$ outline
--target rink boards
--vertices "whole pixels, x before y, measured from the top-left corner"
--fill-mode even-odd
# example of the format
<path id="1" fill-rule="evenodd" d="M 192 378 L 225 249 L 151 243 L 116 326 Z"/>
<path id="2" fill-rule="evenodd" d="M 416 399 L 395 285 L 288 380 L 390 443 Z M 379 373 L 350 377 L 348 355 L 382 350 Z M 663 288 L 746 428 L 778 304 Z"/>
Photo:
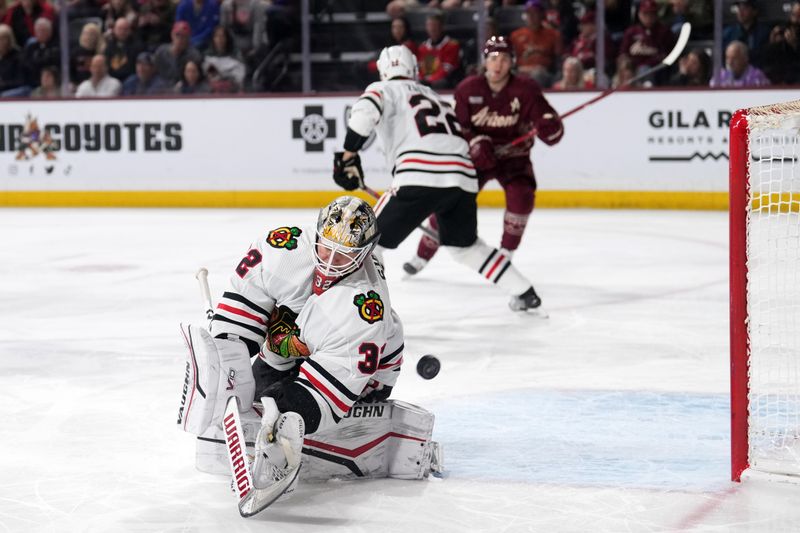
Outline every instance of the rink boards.
<path id="1" fill-rule="evenodd" d="M 0 103 L 0 205 L 39 206 L 314 207 L 338 194 L 331 177 L 333 152 L 341 149 L 346 131 L 346 116 L 357 95 L 340 96 L 250 97 L 211 99 L 144 99 L 45 101 L 8 101 Z M 539 188 L 536 204 L 541 207 L 616 207 L 720 209 L 727 208 L 728 152 L 728 122 L 735 109 L 794 99 L 797 91 L 783 90 L 691 91 L 632 91 L 616 94 L 566 119 L 564 140 L 554 148 L 537 143 L 532 155 Z M 390 185 L 390 168 L 379 140 L 371 140 L 361 154 L 368 184 L 382 190 Z M 595 96 L 592 92 L 548 93 L 554 108 L 563 113 Z M 503 193 L 494 186 L 480 196 L 481 205 L 502 206 Z"/>

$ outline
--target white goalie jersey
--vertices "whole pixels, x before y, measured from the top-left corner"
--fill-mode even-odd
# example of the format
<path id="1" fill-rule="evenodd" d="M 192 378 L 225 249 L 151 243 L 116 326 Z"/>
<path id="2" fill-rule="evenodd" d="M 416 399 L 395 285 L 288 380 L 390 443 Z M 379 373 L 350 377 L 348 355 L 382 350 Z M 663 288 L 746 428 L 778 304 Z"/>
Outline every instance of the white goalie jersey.
<path id="1" fill-rule="evenodd" d="M 405 79 L 394 79 L 370 84 L 352 108 L 347 127 L 365 138 L 376 129 L 384 145 L 388 165 L 394 169 L 392 187 L 419 186 L 443 188 L 458 187 L 468 192 L 478 192 L 478 186 L 475 168 L 470 160 L 468 143 L 461 137 L 461 130 L 451 106 L 430 88 L 414 81 Z"/>
<path id="2" fill-rule="evenodd" d="M 211 326 L 211 336 L 235 336 L 247 344 L 252 356 L 265 346 L 260 355 L 269 365 L 277 369 L 291 368 L 302 358 L 296 383 L 307 389 L 319 407 L 320 421 L 317 431 L 330 428 L 346 415 L 350 408 L 360 397 L 382 386 L 394 386 L 402 364 L 403 334 L 401 322 L 392 309 L 382 267 L 375 256 L 366 260 L 362 267 L 320 294 L 313 294 L 315 231 L 311 228 L 285 226 L 269 231 L 253 245 L 236 268 L 229 287 L 218 304 Z"/>

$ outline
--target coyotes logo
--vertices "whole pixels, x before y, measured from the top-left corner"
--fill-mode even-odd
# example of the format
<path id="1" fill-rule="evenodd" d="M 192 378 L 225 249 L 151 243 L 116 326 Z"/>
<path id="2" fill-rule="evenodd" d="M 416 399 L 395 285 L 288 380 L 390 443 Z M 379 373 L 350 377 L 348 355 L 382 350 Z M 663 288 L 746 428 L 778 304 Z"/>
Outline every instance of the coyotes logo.
<path id="1" fill-rule="evenodd" d="M 374 291 L 368 291 L 367 294 L 360 294 L 356 295 L 353 302 L 359 309 L 359 317 L 371 324 L 376 322 L 382 320 L 384 312 L 384 305 L 378 294 Z"/>
<path id="2" fill-rule="evenodd" d="M 275 248 L 283 248 L 289 250 L 297 249 L 297 239 L 302 233 L 301 228 L 285 226 L 272 230 L 269 234 L 266 240 L 269 245 Z"/>
<path id="3" fill-rule="evenodd" d="M 54 153 L 55 145 L 49 132 L 47 131 L 42 131 L 38 123 L 37 117 L 27 114 L 24 128 L 19 138 L 19 147 L 16 156 L 16 160 L 28 160 L 42 153 L 47 160 L 55 160 L 56 157 Z"/>
<path id="4" fill-rule="evenodd" d="M 267 334 L 267 344 L 270 351 L 285 358 L 294 357 L 304 357 L 310 355 L 310 351 L 306 344 L 300 340 L 300 329 L 296 324 L 296 319 L 298 315 L 286 306 L 279 306 L 273 310 L 270 317 Z"/>

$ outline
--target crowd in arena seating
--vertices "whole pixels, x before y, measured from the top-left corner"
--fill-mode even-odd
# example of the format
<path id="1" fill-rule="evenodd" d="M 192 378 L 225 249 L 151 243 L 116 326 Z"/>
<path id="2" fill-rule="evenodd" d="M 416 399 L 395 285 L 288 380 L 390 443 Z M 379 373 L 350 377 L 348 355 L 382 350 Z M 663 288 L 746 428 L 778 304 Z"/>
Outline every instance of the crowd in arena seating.
<path id="1" fill-rule="evenodd" d="M 46 0 L 17 0 L 9 6 L 0 0 L 0 96 L 46 98 L 69 96 L 82 97 L 102 97 L 130 95 L 233 93 L 252 88 L 246 76 L 281 38 L 286 33 L 293 7 L 291 0 L 190 0 L 71 0 L 66 1 L 71 41 L 69 52 L 69 90 L 63 91 L 61 81 L 61 41 L 58 36 L 59 8 Z"/>
<path id="2" fill-rule="evenodd" d="M 673 47 L 683 22 L 692 22 L 692 43 L 703 43 L 688 48 L 672 71 L 666 71 L 637 84 L 644 86 L 684 86 L 749 87 L 800 83 L 800 1 L 792 2 L 785 20 L 771 25 L 759 18 L 759 0 L 733 0 L 735 21 L 725 26 L 723 38 L 724 57 L 722 71 L 712 73 L 713 0 L 606 0 L 605 66 L 602 71 L 610 77 L 612 86 L 620 85 L 659 63 Z M 508 33 L 516 54 L 517 73 L 535 78 L 546 89 L 587 89 L 595 87 L 597 75 L 596 55 L 597 31 L 594 1 L 576 2 L 557 0 L 527 0 L 524 4 L 526 24 Z M 435 87 L 452 88 L 464 74 L 475 70 L 474 66 L 457 64 L 452 58 L 459 44 L 442 32 L 440 22 L 425 26 L 429 38 L 418 46 L 413 41 L 403 40 L 417 54 L 423 79 Z M 444 11 L 445 15 L 431 15 L 429 19 L 446 20 L 447 10 L 463 6 L 470 0 L 433 0 L 427 5 L 411 0 L 391 0 L 386 11 L 400 21 L 406 12 L 435 6 Z M 490 18 L 488 35 L 498 34 Z M 515 0 L 503 0 L 502 5 L 513 5 Z M 493 0 L 486 0 L 494 8 Z"/>
<path id="3" fill-rule="evenodd" d="M 298 52 L 298 0 L 56 0 L 56 6 L 48 0 L 0 0 L 0 96 L 33 98 L 228 93 L 272 90 L 268 65 L 284 40 L 293 42 L 291 52 Z M 639 83 L 645 86 L 690 86 L 743 87 L 800 83 L 800 0 L 791 2 L 783 20 L 761 20 L 760 7 L 769 0 L 725 0 L 726 9 L 732 7 L 736 18 L 724 27 L 723 70 L 712 73 L 713 0 L 605 0 L 604 72 L 611 85 L 621 85 L 662 60 L 673 46 L 683 21 L 693 23 L 692 43 L 673 69 Z M 591 89 L 597 85 L 598 67 L 596 60 L 597 30 L 594 0 L 391 0 L 384 5 L 391 18 L 388 42 L 373 45 L 405 44 L 418 58 L 421 80 L 438 89 L 449 89 L 478 69 L 480 42 L 459 40 L 448 35 L 448 15 L 483 1 L 488 6 L 487 36 L 502 34 L 492 16 L 497 10 L 516 5 L 525 13 L 518 26 L 505 32 L 515 50 L 518 73 L 536 79 L 543 87 L 558 90 Z M 66 6 L 69 20 L 69 89 L 62 88 L 59 10 Z M 415 42 L 407 14 L 425 13 L 424 38 Z M 366 81 L 377 78 L 374 59 L 363 70 Z"/>

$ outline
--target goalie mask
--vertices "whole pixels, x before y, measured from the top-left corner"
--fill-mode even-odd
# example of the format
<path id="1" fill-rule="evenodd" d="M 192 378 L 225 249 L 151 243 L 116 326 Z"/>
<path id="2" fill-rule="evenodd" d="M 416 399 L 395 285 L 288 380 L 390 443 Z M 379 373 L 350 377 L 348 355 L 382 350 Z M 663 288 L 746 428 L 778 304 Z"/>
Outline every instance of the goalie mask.
<path id="1" fill-rule="evenodd" d="M 377 244 L 379 236 L 376 217 L 372 209 L 368 203 L 356 197 L 342 195 L 321 210 L 318 218 L 314 251 L 316 267 L 314 292 L 321 292 L 329 287 L 337 280 L 357 270 Z"/>
<path id="2" fill-rule="evenodd" d="M 381 52 L 377 62 L 377 67 L 382 81 L 389 80 L 395 78 L 406 78 L 416 80 L 418 76 L 418 67 L 416 58 L 412 52 L 404 45 L 398 45 L 384 48 Z"/>

